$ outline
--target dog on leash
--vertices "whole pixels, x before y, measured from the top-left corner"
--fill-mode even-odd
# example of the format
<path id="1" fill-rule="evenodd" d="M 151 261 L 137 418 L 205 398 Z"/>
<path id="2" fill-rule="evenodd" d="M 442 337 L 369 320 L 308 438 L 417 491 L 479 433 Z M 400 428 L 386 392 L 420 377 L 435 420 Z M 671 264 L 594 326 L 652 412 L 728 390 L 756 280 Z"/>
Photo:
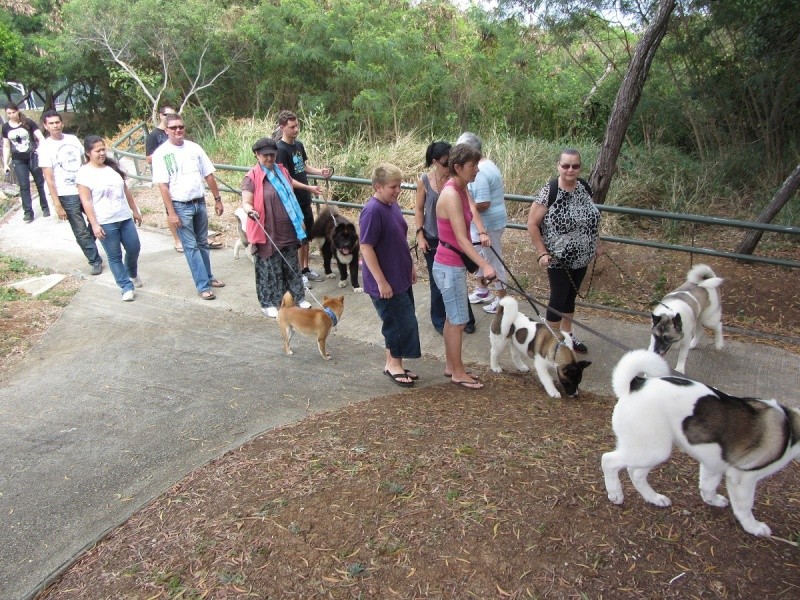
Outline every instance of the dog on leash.
<path id="1" fill-rule="evenodd" d="M 308 237 L 319 240 L 323 259 L 324 271 L 327 278 L 335 278 L 331 266 L 332 261 L 335 257 L 340 277 L 338 284 L 340 288 L 346 287 L 349 267 L 350 282 L 355 292 L 363 291 L 358 281 L 359 258 L 359 238 L 355 225 L 334 208 L 325 206 L 321 211 L 312 226 Z"/>
<path id="2" fill-rule="evenodd" d="M 778 471 L 800 455 L 800 410 L 783 406 L 772 400 L 733 397 L 696 381 L 670 375 L 670 370 L 664 358 L 648 350 L 635 350 L 627 354 L 619 361 L 612 375 L 612 386 L 618 401 L 613 411 L 612 424 L 617 440 L 617 449 L 602 456 L 602 465 L 608 497 L 614 504 L 621 504 L 624 498 L 618 471 L 626 467 L 636 489 L 647 502 L 663 508 L 672 504 L 669 498 L 654 491 L 646 479 L 650 470 L 668 459 L 675 444 L 699 462 L 699 486 L 702 499 L 711 506 L 726 507 L 729 501 L 716 491 L 724 475 L 734 514 L 746 531 L 757 536 L 771 535 L 770 527 L 755 519 L 752 512 L 757 482 Z"/>
<path id="3" fill-rule="evenodd" d="M 246 225 L 248 216 L 244 209 L 240 207 L 235 210 L 235 214 L 237 221 L 237 226 L 238 238 L 235 243 L 233 249 L 234 259 L 238 259 L 241 250 L 244 249 L 251 262 L 256 262 L 252 252 L 256 249 L 248 242 L 246 234 Z"/>
<path id="4" fill-rule="evenodd" d="M 326 352 L 326 341 L 331 329 L 335 327 L 343 314 L 344 296 L 333 297 L 323 296 L 322 308 L 301 308 L 295 305 L 291 293 L 287 291 L 284 295 L 277 317 L 284 345 L 284 350 L 287 355 L 294 354 L 290 346 L 295 330 L 307 336 L 316 336 L 320 355 L 326 360 L 330 360 L 331 356 Z"/>
<path id="5" fill-rule="evenodd" d="M 504 348 L 510 344 L 512 360 L 519 371 L 526 372 L 530 369 L 523 359 L 526 355 L 534 359 L 534 367 L 540 381 L 551 398 L 561 398 L 553 380 L 553 373 L 569 397 L 577 396 L 582 377 L 583 370 L 590 365 L 591 361 L 579 360 L 571 345 L 571 339 L 565 340 L 563 335 L 558 331 L 555 335 L 542 323 L 537 323 L 519 312 L 517 300 L 506 295 L 500 302 L 490 327 L 490 341 L 491 345 L 490 364 L 491 370 L 497 373 L 503 372 L 497 361 Z"/>
<path id="6" fill-rule="evenodd" d="M 666 295 L 653 310 L 651 336 L 649 350 L 663 356 L 672 346 L 677 344 L 679 351 L 676 371 L 684 373 L 689 350 L 697 346 L 702 338 L 704 326 L 715 330 L 715 348 L 722 349 L 724 345 L 721 320 L 721 306 L 718 288 L 724 280 L 716 276 L 710 267 L 704 264 L 698 264 L 689 271 L 686 282 L 674 291 Z"/>

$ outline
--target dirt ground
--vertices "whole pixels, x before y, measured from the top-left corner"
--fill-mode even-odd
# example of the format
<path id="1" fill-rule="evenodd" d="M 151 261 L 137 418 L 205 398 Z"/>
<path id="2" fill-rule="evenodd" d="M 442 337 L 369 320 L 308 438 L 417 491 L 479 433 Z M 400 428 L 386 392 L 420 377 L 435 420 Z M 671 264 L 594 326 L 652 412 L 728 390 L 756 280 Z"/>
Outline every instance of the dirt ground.
<path id="1" fill-rule="evenodd" d="M 275 598 L 790 598 L 800 593 L 800 471 L 793 465 L 759 485 L 754 513 L 773 528 L 774 538 L 758 539 L 742 531 L 730 510 L 706 506 L 697 493 L 697 464 L 679 454 L 651 475 L 652 486 L 673 499 L 672 507 L 660 509 L 644 503 L 623 474 L 626 504 L 616 507 L 607 500 L 599 464 L 601 454 L 614 446 L 609 422 L 614 399 L 585 393 L 575 400 L 551 400 L 528 375 L 486 375 L 484 389 L 469 392 L 448 383 L 363 402 L 272 431 L 192 473 L 82 556 L 40 599 Z M 724 324 L 780 336 L 800 337 L 800 308 L 795 297 L 797 276 L 794 270 L 704 259 L 723 277 Z M 631 247 L 608 247 L 594 272 L 589 301 L 645 311 L 658 295 L 678 285 L 690 264 L 687 256 Z M 59 306 L 45 311 L 30 300 L 2 301 L 0 321 L 4 343 L 0 369 L 17 359 L 56 316 Z M 541 273 L 527 267 L 533 262 L 522 232 L 510 232 L 506 255 L 516 277 L 539 298 L 546 293 Z M 149 193 L 138 193 L 147 226 L 163 227 L 163 210 Z M 234 238 L 231 201 L 222 220 L 211 222 L 229 247 Z M 771 252 L 798 260 L 800 249 L 777 245 Z M 763 340 L 799 351 L 791 339 Z"/>

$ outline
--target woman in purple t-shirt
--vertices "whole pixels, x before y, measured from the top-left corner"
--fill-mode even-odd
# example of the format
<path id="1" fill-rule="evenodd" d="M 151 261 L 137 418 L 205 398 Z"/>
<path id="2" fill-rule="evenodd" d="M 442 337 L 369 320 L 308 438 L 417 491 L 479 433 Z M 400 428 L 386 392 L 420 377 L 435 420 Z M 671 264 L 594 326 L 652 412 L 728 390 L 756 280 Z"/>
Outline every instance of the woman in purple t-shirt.
<path id="1" fill-rule="evenodd" d="M 375 168 L 372 174 L 374 193 L 365 206 L 360 216 L 360 247 L 364 262 L 362 274 L 364 292 L 369 295 L 383 323 L 382 330 L 385 339 L 386 359 L 383 372 L 397 385 L 410 388 L 419 377 L 403 366 L 403 358 L 421 358 L 421 349 L 412 286 L 417 280 L 406 237 L 408 226 L 397 203 L 401 188 L 402 172 L 395 165 L 383 164 Z"/>

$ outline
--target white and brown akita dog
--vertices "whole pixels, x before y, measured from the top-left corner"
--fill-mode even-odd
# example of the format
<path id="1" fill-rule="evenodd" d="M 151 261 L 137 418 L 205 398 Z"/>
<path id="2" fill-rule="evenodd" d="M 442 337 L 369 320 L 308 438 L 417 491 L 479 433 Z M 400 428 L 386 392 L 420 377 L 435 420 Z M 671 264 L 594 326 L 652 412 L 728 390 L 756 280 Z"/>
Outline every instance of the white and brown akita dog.
<path id="1" fill-rule="evenodd" d="M 523 359 L 526 355 L 534 359 L 534 367 L 540 381 L 551 398 L 558 398 L 562 397 L 554 384 L 551 373 L 555 375 L 569 397 L 577 397 L 583 371 L 592 362 L 583 360 L 579 361 L 571 345 L 571 339 L 565 340 L 559 331 L 555 335 L 542 323 L 536 323 L 518 311 L 518 303 L 514 298 L 507 296 L 500 300 L 498 308 L 490 326 L 490 341 L 491 345 L 490 364 L 492 371 L 499 373 L 503 371 L 498 362 L 499 356 L 510 342 L 512 359 L 517 369 L 524 372 L 530 371 Z"/>
<path id="2" fill-rule="evenodd" d="M 724 344 L 722 331 L 720 298 L 717 288 L 723 283 L 723 279 L 716 276 L 710 267 L 704 264 L 698 264 L 689 271 L 686 282 L 674 291 L 668 294 L 657 304 L 652 313 L 653 324 L 649 349 L 663 356 L 673 344 L 678 344 L 679 352 L 676 370 L 684 374 L 689 349 L 697 346 L 703 336 L 703 326 L 715 329 L 715 348 L 722 349 Z"/>
<path id="3" fill-rule="evenodd" d="M 758 481 L 780 470 L 791 461 L 800 457 L 800 410 L 785 407 L 772 400 L 733 397 L 701 383 L 677 376 L 670 376 L 670 369 L 663 358 L 648 350 L 636 350 L 626 354 L 618 363 L 612 375 L 612 386 L 618 400 L 612 414 L 612 426 L 617 439 L 616 450 L 604 454 L 601 461 L 608 497 L 614 504 L 621 504 L 624 498 L 618 471 L 626 467 L 636 489 L 647 502 L 663 508 L 672 504 L 669 498 L 653 490 L 646 479 L 650 470 L 669 458 L 674 444 L 699 462 L 699 488 L 702 499 L 711 506 L 726 507 L 729 501 L 716 491 L 724 475 L 734 514 L 746 531 L 757 536 L 771 535 L 770 527 L 754 518 L 752 511 L 756 486 Z"/>

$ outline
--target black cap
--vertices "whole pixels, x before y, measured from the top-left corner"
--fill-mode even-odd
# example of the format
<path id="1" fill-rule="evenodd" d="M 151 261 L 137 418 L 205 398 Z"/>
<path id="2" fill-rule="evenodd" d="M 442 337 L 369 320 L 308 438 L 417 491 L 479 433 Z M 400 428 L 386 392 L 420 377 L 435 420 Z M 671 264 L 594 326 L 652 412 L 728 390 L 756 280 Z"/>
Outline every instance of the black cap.
<path id="1" fill-rule="evenodd" d="M 277 154 L 278 149 L 276 141 L 272 138 L 264 137 L 259 139 L 253 144 L 252 149 L 253 153 L 266 154 Z"/>

